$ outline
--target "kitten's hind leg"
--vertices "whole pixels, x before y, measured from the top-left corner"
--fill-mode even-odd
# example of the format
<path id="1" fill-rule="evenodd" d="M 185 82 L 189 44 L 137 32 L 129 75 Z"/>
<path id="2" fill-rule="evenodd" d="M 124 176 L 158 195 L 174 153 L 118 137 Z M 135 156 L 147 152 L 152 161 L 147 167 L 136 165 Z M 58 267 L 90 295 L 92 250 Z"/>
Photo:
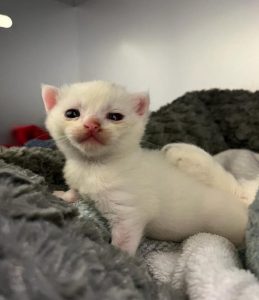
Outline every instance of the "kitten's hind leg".
<path id="1" fill-rule="evenodd" d="M 230 173 L 225 170 L 217 161 L 215 161 L 211 155 L 202 149 L 197 146 L 189 144 L 181 143 L 172 143 L 164 146 L 161 151 L 163 152 L 167 160 L 172 164 L 178 169 L 200 181 L 209 186 L 214 187 L 227 192 L 230 192 L 240 198 L 241 188 L 234 176 Z"/>
<path id="2" fill-rule="evenodd" d="M 69 203 L 73 203 L 77 201 L 79 199 L 79 195 L 78 194 L 74 189 L 71 189 L 65 192 L 63 191 L 55 191 L 54 190 L 53 195 Z"/>

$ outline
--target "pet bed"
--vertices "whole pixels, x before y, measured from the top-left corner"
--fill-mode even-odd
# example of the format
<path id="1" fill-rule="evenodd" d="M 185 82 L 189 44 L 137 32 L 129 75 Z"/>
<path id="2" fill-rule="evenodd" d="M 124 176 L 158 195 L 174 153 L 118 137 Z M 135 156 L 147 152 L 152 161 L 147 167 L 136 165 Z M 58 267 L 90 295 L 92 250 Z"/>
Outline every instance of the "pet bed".
<path id="1" fill-rule="evenodd" d="M 205 233 L 201 233 L 191 237 L 182 243 L 162 242 L 144 239 L 135 258 L 130 257 L 110 245 L 110 232 L 108 223 L 97 211 L 90 199 L 83 199 L 75 205 L 70 205 L 54 197 L 51 192 L 56 189 L 67 189 L 61 173 L 64 159 L 61 153 L 56 149 L 34 147 L 30 148 L 2 148 L 0 150 L 0 299 L 109 299 L 115 300 L 131 299 L 259 299 L 259 220 L 259 195 L 249 209 L 249 222 L 246 233 L 246 248 L 238 253 L 231 243 L 223 237 Z M 142 143 L 143 147 L 158 148 L 169 142 L 183 142 L 192 143 L 202 147 L 212 154 L 231 148 L 247 148 L 259 152 L 259 92 L 253 93 L 241 90 L 211 90 L 188 93 L 152 114 Z"/>

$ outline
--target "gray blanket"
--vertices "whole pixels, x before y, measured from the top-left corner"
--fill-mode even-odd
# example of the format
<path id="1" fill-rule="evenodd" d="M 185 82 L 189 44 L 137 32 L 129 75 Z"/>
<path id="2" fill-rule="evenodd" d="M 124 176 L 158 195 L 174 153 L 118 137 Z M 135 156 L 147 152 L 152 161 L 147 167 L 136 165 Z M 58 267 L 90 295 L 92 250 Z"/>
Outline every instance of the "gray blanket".
<path id="1" fill-rule="evenodd" d="M 44 175 L 48 174 L 49 166 L 55 167 L 56 172 L 60 161 L 64 159 L 57 150 L 41 149 L 12 148 L 8 150 L 3 148 L 0 151 L 0 214 L 0 299 L 7 299 L 99 299 L 181 299 L 174 290 L 152 279 L 141 258 L 132 258 L 111 246 L 109 226 L 96 209 L 91 201 L 81 201 L 76 206 L 70 205 L 51 195 L 51 189 L 57 186 L 58 177 L 43 177 L 23 168 L 5 162 L 10 159 L 17 164 L 27 164 L 38 169 L 38 174 Z M 60 188 L 64 184 L 60 174 Z"/>
<path id="2" fill-rule="evenodd" d="M 51 192 L 56 189 L 67 189 L 62 176 L 63 157 L 59 151 L 39 148 L 13 148 L 9 149 L 1 148 L 0 154 L 0 299 L 183 299 L 187 297 L 191 299 L 259 299 L 259 284 L 256 278 L 259 274 L 258 256 L 259 252 L 258 238 L 259 230 L 259 196 L 251 207 L 246 237 L 245 260 L 242 252 L 238 253 L 231 243 L 222 237 L 203 233 L 194 236 L 180 244 L 176 243 L 161 242 L 144 239 L 140 247 L 136 258 L 131 258 L 110 245 L 110 233 L 108 224 L 97 211 L 90 199 L 81 200 L 77 205 L 69 205 L 52 196 Z M 165 143 L 178 141 L 191 142 L 205 148 L 213 153 L 233 147 L 238 148 L 246 147 L 255 150 L 259 149 L 256 139 L 252 136 L 256 129 L 257 123 L 247 119 L 247 127 L 240 128 L 238 121 L 245 117 L 250 117 L 255 113 L 258 95 L 243 91 L 221 91 L 214 90 L 188 94 L 157 112 L 152 114 L 142 146 L 157 148 Z M 229 121 L 219 119 L 219 115 L 224 119 L 224 110 Z M 244 101 L 250 109 L 245 110 Z M 233 113 L 231 117 L 227 114 L 228 110 Z M 232 135 L 228 137 L 228 129 Z"/>

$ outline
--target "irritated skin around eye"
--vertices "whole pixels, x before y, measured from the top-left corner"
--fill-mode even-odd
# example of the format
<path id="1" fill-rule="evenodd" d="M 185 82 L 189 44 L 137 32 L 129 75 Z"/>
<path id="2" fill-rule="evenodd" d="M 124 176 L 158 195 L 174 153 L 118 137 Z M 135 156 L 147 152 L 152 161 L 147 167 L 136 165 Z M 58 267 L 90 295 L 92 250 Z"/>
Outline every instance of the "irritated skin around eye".
<path id="1" fill-rule="evenodd" d="M 222 172 L 217 179 L 217 186 L 212 182 L 205 183 L 197 180 L 198 176 L 190 176 L 180 169 L 162 152 L 142 149 L 139 144 L 147 121 L 149 100 L 147 94 L 131 94 L 119 86 L 104 82 L 78 83 L 59 90 L 59 101 L 56 105 L 61 109 L 65 107 L 62 121 L 55 113 L 58 109 L 49 114 L 47 125 L 50 132 L 54 137 L 58 136 L 55 131 L 60 124 L 64 124 L 63 132 L 67 133 L 74 148 L 88 155 L 84 156 L 78 155 L 67 144 L 62 142 L 62 136 L 57 142 L 66 157 L 64 172 L 65 179 L 71 190 L 64 198 L 67 202 L 70 194 L 73 198 L 76 193 L 89 195 L 100 211 L 109 221 L 112 228 L 112 244 L 133 256 L 143 235 L 162 240 L 180 241 L 198 232 L 207 232 L 222 235 L 237 245 L 241 245 L 244 240 L 244 234 L 247 221 L 247 209 L 234 193 L 223 191 L 219 183 L 224 181 L 224 187 L 229 179 Z M 76 106 L 77 102 L 72 100 L 81 96 L 80 110 Z M 208 164 L 208 170 L 213 173 L 213 167 Z M 68 94 L 70 107 L 66 107 Z"/>

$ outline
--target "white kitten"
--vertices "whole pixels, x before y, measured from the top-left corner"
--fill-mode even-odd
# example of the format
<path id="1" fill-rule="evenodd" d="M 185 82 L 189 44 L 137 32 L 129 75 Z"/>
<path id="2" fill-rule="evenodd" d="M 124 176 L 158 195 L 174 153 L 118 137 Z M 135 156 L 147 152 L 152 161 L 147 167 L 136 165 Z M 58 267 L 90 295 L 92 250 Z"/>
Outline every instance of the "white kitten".
<path id="1" fill-rule="evenodd" d="M 247 208 L 231 194 L 209 186 L 198 181 L 179 170 L 170 163 L 162 152 L 141 149 L 139 145 L 148 117 L 149 98 L 147 94 L 130 94 L 123 88 L 114 84 L 100 81 L 84 83 L 79 83 L 59 88 L 44 85 L 41 92 L 48 115 L 46 124 L 49 131 L 66 158 L 64 173 L 65 178 L 71 190 L 63 195 L 66 200 L 73 199 L 78 191 L 81 195 L 88 194 L 95 202 L 97 207 L 108 219 L 112 228 L 112 243 L 133 256 L 144 234 L 155 239 L 180 241 L 197 232 L 209 232 L 225 236 L 238 245 L 243 242 L 245 229 L 247 222 Z"/>

